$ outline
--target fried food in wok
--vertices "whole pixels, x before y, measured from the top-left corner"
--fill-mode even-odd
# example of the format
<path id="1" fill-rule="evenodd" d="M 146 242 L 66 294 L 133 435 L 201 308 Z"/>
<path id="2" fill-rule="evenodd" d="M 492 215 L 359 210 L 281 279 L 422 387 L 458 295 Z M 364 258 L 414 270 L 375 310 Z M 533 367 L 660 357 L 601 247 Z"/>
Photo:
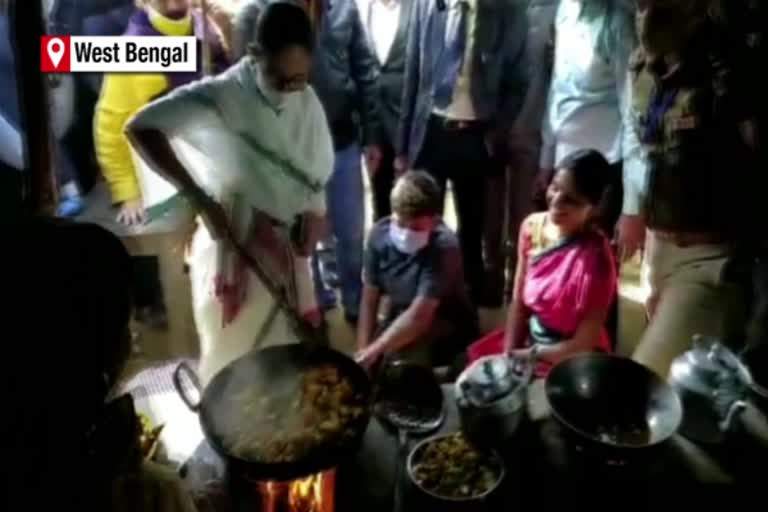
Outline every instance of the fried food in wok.
<path id="1" fill-rule="evenodd" d="M 466 441 L 461 432 L 444 437 L 435 439 L 421 446 L 413 458 L 413 477 L 422 488 L 438 496 L 453 499 L 469 499 L 485 495 L 496 486 L 502 475 L 501 462 L 495 454 L 478 451 Z"/>
<path id="2" fill-rule="evenodd" d="M 238 410 L 239 424 L 235 427 L 231 438 L 225 440 L 226 448 L 235 455 L 243 459 L 268 463 L 290 462 L 310 454 L 320 446 L 340 445 L 356 433 L 352 426 L 365 412 L 364 396 L 356 392 L 351 381 L 332 365 L 321 365 L 307 369 L 293 386 L 281 386 L 278 390 L 270 389 L 270 382 L 266 381 L 260 386 L 251 387 L 234 398 L 233 406 Z"/>

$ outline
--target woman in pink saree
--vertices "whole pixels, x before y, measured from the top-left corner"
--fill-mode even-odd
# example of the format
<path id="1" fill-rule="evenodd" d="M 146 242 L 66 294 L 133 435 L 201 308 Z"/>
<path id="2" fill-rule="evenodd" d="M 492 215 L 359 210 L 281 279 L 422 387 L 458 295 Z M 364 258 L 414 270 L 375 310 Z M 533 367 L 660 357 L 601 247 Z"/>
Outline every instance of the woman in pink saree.
<path id="1" fill-rule="evenodd" d="M 553 365 L 574 354 L 596 350 L 611 351 L 611 342 L 605 325 L 611 304 L 616 298 L 617 280 L 614 254 L 606 237 L 597 226 L 601 204 L 612 182 L 610 165 L 600 153 L 591 150 L 577 152 L 566 158 L 547 190 L 548 211 L 530 215 L 522 224 L 518 246 L 518 261 L 513 300 L 509 311 L 505 330 L 495 331 L 471 346 L 468 351 L 470 362 L 485 355 L 506 351 L 515 357 L 527 357 L 535 345 L 538 361 L 536 375 L 543 378 Z"/>

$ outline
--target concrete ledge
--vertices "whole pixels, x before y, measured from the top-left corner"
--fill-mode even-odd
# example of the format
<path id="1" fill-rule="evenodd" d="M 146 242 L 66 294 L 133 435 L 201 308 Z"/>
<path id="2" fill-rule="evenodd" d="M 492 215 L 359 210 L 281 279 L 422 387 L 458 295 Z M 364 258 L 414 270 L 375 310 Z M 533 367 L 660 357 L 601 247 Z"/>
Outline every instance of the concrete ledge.
<path id="1" fill-rule="evenodd" d="M 116 221 L 118 211 L 112 204 L 107 186 L 103 182 L 97 184 L 85 198 L 86 207 L 83 213 L 77 217 L 76 221 L 94 223 L 108 230 L 122 239 L 132 255 L 153 255 L 162 250 L 168 239 L 179 239 L 187 236 L 194 221 L 194 215 L 189 208 L 173 208 L 160 217 L 144 225 L 128 227 Z"/>
<path id="2" fill-rule="evenodd" d="M 185 271 L 184 253 L 186 244 L 194 224 L 194 216 L 191 210 L 185 207 L 171 209 L 160 217 L 142 226 L 128 227 L 116 221 L 117 210 L 112 206 L 108 189 L 104 183 L 99 183 L 86 197 L 86 210 L 75 220 L 96 224 L 110 231 L 120 238 L 132 256 L 153 256 L 158 258 L 160 278 L 168 320 L 168 331 L 139 327 L 139 345 L 150 359 L 162 359 L 182 355 L 194 356 L 200 350 L 192 313 L 190 284 Z"/>

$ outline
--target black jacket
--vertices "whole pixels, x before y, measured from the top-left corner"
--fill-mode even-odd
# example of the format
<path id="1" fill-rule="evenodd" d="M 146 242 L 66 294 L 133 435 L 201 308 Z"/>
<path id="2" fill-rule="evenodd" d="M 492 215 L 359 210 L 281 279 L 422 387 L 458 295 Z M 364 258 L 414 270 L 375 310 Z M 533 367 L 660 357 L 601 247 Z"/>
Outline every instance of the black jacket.
<path id="1" fill-rule="evenodd" d="M 401 6 L 399 24 L 396 36 L 385 61 L 381 62 L 375 52 L 373 40 L 368 41 L 374 55 L 378 87 L 378 96 L 382 135 L 387 142 L 392 145 L 396 145 L 402 108 L 402 94 L 404 86 L 406 63 L 406 54 L 413 0 L 400 0 Z M 362 13 L 362 18 L 366 23 L 368 13 Z"/>
<path id="2" fill-rule="evenodd" d="M 352 0 L 323 0 L 325 4 L 317 31 L 312 76 L 312 84 L 325 108 L 336 149 L 342 149 L 360 140 L 359 134 L 362 128 L 362 143 L 367 144 L 378 142 L 380 132 L 376 77 L 376 62 L 368 43 L 356 3 Z M 244 55 L 249 44 L 255 42 L 259 14 L 264 7 L 275 1 L 291 1 L 302 5 L 304 0 L 247 0 L 240 8 L 235 19 L 233 43 L 234 56 L 238 59 Z"/>

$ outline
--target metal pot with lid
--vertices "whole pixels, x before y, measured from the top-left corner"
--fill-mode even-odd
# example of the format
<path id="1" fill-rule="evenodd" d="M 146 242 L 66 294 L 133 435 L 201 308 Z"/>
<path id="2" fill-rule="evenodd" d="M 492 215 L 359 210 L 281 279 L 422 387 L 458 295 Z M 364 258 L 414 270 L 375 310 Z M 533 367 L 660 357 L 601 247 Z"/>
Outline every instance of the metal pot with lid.
<path id="1" fill-rule="evenodd" d="M 683 405 L 683 421 L 679 432 L 688 438 L 705 443 L 719 443 L 723 441 L 741 413 L 745 410 L 752 385 L 752 379 L 749 371 L 736 355 L 715 338 L 698 336 L 693 339 L 693 348 L 675 359 L 670 370 L 669 382 L 678 393 Z"/>
<path id="2" fill-rule="evenodd" d="M 534 349 L 527 360 L 513 359 L 506 354 L 501 354 L 483 357 L 474 362 L 464 370 L 457 380 L 455 386 L 455 393 L 462 431 L 475 444 L 482 446 L 495 446 L 508 440 L 517 432 L 527 408 L 528 387 L 532 379 L 536 360 L 536 353 Z"/>

